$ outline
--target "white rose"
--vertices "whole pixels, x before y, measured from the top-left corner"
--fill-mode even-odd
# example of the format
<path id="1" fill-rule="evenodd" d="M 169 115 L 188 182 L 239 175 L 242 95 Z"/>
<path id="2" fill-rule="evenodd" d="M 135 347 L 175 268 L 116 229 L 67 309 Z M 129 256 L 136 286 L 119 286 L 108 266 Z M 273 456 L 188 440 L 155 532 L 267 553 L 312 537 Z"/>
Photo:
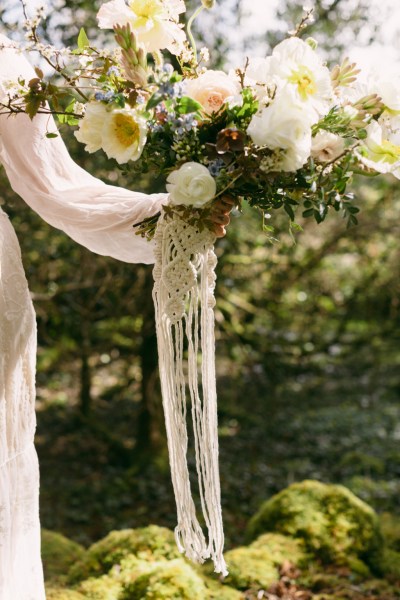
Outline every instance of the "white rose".
<path id="1" fill-rule="evenodd" d="M 329 162 L 334 160 L 343 153 L 345 145 L 343 138 L 330 132 L 324 131 L 319 131 L 312 140 L 311 155 L 319 162 Z"/>
<path id="2" fill-rule="evenodd" d="M 205 166 L 195 162 L 189 162 L 182 165 L 179 169 L 172 172 L 167 179 L 167 190 L 170 195 L 170 204 L 192 206 L 199 208 L 203 206 L 211 200 L 216 195 L 216 184 L 215 180 Z"/>
<path id="3" fill-rule="evenodd" d="M 108 157 L 116 159 L 119 164 L 123 164 L 131 160 L 135 161 L 139 159 L 141 155 L 146 142 L 147 124 L 146 120 L 133 109 L 124 108 L 107 112 L 102 131 L 102 147 Z"/>
<path id="4" fill-rule="evenodd" d="M 227 102 L 233 97 L 237 96 L 240 92 L 240 87 L 239 83 L 222 71 L 207 70 L 196 79 L 186 80 L 186 88 L 185 93 L 203 106 L 205 113 L 210 114 L 219 110 L 223 104 Z"/>
<path id="5" fill-rule="evenodd" d="M 85 150 L 90 153 L 96 152 L 98 150 L 102 147 L 102 132 L 107 113 L 106 106 L 100 102 L 95 101 L 87 103 L 84 116 L 79 123 L 79 128 L 74 134 L 77 140 L 85 145 Z"/>
<path id="6" fill-rule="evenodd" d="M 138 39 L 139 43 L 143 44 L 148 52 L 152 52 L 164 49 L 168 49 L 172 53 L 177 54 L 183 46 L 186 36 L 179 22 L 179 14 L 186 11 L 183 0 L 130 0 L 129 6 L 122 0 L 111 0 L 101 6 L 97 14 L 98 23 L 100 28 L 105 29 L 113 28 L 115 24 L 124 25 L 130 23 Z"/>
<path id="7" fill-rule="evenodd" d="M 290 96 L 282 95 L 275 99 L 272 103 L 253 116 L 248 128 L 247 132 L 255 144 L 259 146 L 264 146 L 273 150 L 283 150 L 275 168 L 288 172 L 295 171 L 304 165 L 311 153 L 311 127 L 310 116 L 302 106 L 291 101 Z"/>

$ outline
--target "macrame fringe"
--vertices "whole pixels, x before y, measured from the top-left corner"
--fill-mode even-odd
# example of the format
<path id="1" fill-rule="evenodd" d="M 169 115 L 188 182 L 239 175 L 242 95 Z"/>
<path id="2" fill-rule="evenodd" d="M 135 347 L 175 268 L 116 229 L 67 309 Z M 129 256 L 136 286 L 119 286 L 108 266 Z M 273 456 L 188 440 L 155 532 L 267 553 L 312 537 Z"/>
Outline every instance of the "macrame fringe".
<path id="1" fill-rule="evenodd" d="M 214 236 L 208 229 L 200 231 L 182 220 L 179 216 L 167 217 L 162 213 L 155 234 L 155 255 L 153 299 L 155 306 L 160 375 L 172 480 L 177 507 L 177 525 L 175 535 L 178 547 L 190 560 L 200 563 L 211 557 L 216 573 L 228 574 L 223 554 L 224 537 L 222 519 L 218 456 L 217 408 L 215 373 L 214 298 L 216 257 L 213 250 Z M 201 506 L 208 533 L 208 542 L 197 519 L 195 505 L 192 497 L 187 460 L 188 441 L 186 396 L 189 389 L 194 437 L 194 442 Z M 187 348 L 187 371 L 184 367 L 184 352 Z M 202 365 L 199 370 L 199 357 Z M 202 398 L 199 390 L 202 386 Z"/>

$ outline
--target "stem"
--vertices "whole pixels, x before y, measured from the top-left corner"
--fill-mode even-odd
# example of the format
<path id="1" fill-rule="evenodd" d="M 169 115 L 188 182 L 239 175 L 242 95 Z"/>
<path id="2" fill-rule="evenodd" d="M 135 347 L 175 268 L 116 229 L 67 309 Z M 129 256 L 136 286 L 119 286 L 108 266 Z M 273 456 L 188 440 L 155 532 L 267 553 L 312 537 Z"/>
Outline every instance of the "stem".
<path id="1" fill-rule="evenodd" d="M 194 53 L 194 56 L 197 63 L 197 49 L 195 41 L 192 32 L 191 28 L 193 23 L 205 7 L 202 4 L 193 14 L 189 20 L 187 26 L 187 35 L 188 37 Z"/>

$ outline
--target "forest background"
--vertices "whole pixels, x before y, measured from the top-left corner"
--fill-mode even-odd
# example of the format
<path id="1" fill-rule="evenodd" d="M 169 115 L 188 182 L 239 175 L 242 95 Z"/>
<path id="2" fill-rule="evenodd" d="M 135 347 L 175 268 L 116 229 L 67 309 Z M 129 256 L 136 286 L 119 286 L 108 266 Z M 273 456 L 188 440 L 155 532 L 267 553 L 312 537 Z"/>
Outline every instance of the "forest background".
<path id="1" fill-rule="evenodd" d="M 225 526 L 228 546 L 242 542 L 244 526 L 263 500 L 293 482 L 309 478 L 344 484 L 379 511 L 400 515 L 400 376 L 400 317 L 399 184 L 394 179 L 381 177 L 353 182 L 360 212 L 359 225 L 346 230 L 346 222 L 334 213 L 320 226 L 296 216 L 302 231 L 291 231 L 286 215 L 272 214 L 273 236 L 262 231 L 260 216 L 247 210 L 234 216 L 227 237 L 217 243 L 218 267 L 216 320 L 221 482 Z M 38 321 L 37 432 L 36 441 L 41 467 L 41 524 L 87 545 L 114 529 L 152 524 L 175 526 L 176 516 L 169 471 L 157 370 L 157 352 L 151 296 L 152 266 L 129 265 L 89 253 L 60 232 L 49 227 L 12 192 L 2 169 L 0 173 L 0 199 L 18 234 Z M 254 28 L 251 4 L 241 0 L 223 0 L 197 24 L 197 35 L 211 50 L 211 69 L 234 63 L 238 55 L 267 53 L 301 17 L 301 3 L 289 1 L 269 4 L 270 26 Z M 397 2 L 376 3 L 368 0 L 315 0 L 315 22 L 307 32 L 316 38 L 330 66 L 342 59 L 349 44 L 366 48 L 375 42 L 375 58 L 397 55 L 387 28 Z M 84 26 L 90 39 L 98 39 L 95 16 L 99 4 L 88 0 L 51 0 L 42 38 L 60 45 L 75 45 L 79 27 Z M 132 181 L 101 154 L 87 155 L 69 131 L 61 132 L 76 162 L 104 181 L 148 192 L 162 191 L 160 180 Z M 7 0 L 0 5 L 0 31 L 21 41 L 22 8 L 18 0 Z M 186 2 L 190 12 L 196 3 Z"/>

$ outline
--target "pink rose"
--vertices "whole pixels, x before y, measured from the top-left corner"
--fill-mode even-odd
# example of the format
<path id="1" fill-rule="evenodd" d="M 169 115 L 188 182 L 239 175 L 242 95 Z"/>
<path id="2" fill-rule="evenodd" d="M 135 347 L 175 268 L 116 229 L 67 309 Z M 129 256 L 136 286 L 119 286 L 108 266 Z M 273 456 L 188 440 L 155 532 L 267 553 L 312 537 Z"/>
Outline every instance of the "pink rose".
<path id="1" fill-rule="evenodd" d="M 186 85 L 185 94 L 199 102 L 203 107 L 205 113 L 210 114 L 218 111 L 227 100 L 238 95 L 240 91 L 240 87 L 239 83 L 235 81 L 222 71 L 208 70 L 195 79 L 186 80 Z"/>

